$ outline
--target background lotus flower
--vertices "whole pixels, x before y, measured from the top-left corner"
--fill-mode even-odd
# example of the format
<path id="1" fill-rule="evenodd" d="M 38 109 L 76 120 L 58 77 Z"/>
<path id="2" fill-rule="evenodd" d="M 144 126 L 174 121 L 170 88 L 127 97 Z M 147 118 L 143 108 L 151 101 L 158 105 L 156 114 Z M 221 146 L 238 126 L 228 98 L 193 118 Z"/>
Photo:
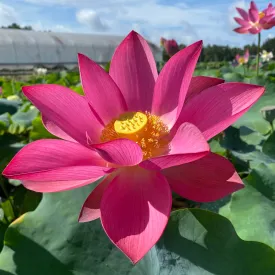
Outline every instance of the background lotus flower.
<path id="1" fill-rule="evenodd" d="M 261 58 L 263 62 L 267 62 L 271 60 L 273 58 L 273 54 L 272 52 L 268 52 L 265 50 L 263 50 L 262 53 L 260 53 Z"/>
<path id="2" fill-rule="evenodd" d="M 174 39 L 170 40 L 167 40 L 163 38 L 160 39 L 160 44 L 162 45 L 169 56 L 171 57 L 175 54 L 180 50 L 178 45 L 176 41 Z"/>
<path id="3" fill-rule="evenodd" d="M 246 64 L 249 60 L 250 54 L 248 49 L 247 49 L 244 54 L 244 59 Z"/>
<path id="4" fill-rule="evenodd" d="M 81 78 L 85 96 L 81 96 L 67 88 L 57 85 L 38 85 L 23 87 L 24 94 L 42 113 L 45 126 L 49 131 L 64 140 L 45 139 L 33 142 L 25 146 L 11 161 L 3 172 L 6 177 L 21 180 L 25 187 L 38 192 L 57 192 L 81 187 L 105 176 L 86 199 L 79 217 L 79 222 L 85 222 L 100 218 L 105 232 L 116 246 L 120 249 L 135 263 L 139 261 L 159 239 L 168 221 L 171 209 L 171 190 L 191 200 L 202 202 L 214 201 L 242 188 L 243 184 L 232 164 L 226 159 L 209 151 L 207 141 L 222 131 L 234 122 L 251 107 L 264 91 L 263 87 L 241 83 L 224 83 L 222 79 L 200 76 L 192 77 L 202 46 L 202 41 L 194 43 L 173 56 L 158 75 L 154 58 L 146 41 L 137 33 L 131 32 L 116 49 L 110 65 L 110 74 L 106 73 L 101 67 L 84 55 L 79 54 L 79 63 Z"/>
<path id="5" fill-rule="evenodd" d="M 259 11 L 254 1 L 251 1 L 250 6 L 248 12 L 240 8 L 236 8 L 242 18 L 236 17 L 234 17 L 235 21 L 241 26 L 239 27 L 234 29 L 234 31 L 243 34 L 248 33 L 252 34 L 256 34 L 260 32 L 264 29 L 268 29 L 272 28 L 275 24 L 275 7 L 273 7 L 271 3 L 269 4 L 267 8 L 262 11 Z"/>
<path id="6" fill-rule="evenodd" d="M 249 59 L 249 51 L 248 49 L 244 52 L 246 53 L 242 56 L 241 57 L 238 53 L 235 58 L 239 65 L 242 65 L 248 63 Z"/>
<path id="7" fill-rule="evenodd" d="M 258 34 L 257 56 L 256 67 L 256 71 L 257 77 L 259 74 L 260 52 L 261 38 L 261 31 L 264 29 L 269 29 L 275 26 L 275 7 L 273 7 L 272 3 L 269 4 L 267 8 L 262 11 L 259 11 L 254 1 L 251 1 L 250 6 L 248 12 L 240 8 L 236 8 L 242 18 L 234 17 L 235 21 L 242 27 L 235 28 L 234 31 L 238 33 L 244 34 L 247 33 L 254 34 Z"/>

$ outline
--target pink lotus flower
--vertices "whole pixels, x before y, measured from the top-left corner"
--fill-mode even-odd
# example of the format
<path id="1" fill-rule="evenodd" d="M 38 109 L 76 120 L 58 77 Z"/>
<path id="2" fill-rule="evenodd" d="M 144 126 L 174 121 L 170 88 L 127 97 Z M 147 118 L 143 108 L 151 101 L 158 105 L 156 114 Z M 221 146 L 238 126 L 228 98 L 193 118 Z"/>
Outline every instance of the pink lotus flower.
<path id="1" fill-rule="evenodd" d="M 235 58 L 239 65 L 242 65 L 248 63 L 249 59 L 249 51 L 248 48 L 245 52 L 244 56 L 240 56 L 238 53 Z"/>
<path id="2" fill-rule="evenodd" d="M 160 39 L 160 44 L 162 45 L 169 56 L 171 57 L 175 54 L 180 50 L 178 45 L 176 41 L 174 39 L 170 40 L 167 40 L 163 38 Z"/>
<path id="3" fill-rule="evenodd" d="M 54 84 L 27 86 L 23 88 L 24 95 L 41 111 L 46 129 L 63 140 L 46 139 L 33 142 L 23 148 L 11 161 L 3 172 L 6 177 L 21 180 L 26 188 L 39 192 L 58 192 L 84 186 L 105 176 L 84 202 L 79 218 L 80 223 L 100 218 L 105 232 L 116 246 L 120 249 L 135 263 L 139 261 L 159 239 L 168 221 L 171 209 L 171 190 L 191 200 L 202 202 L 214 201 L 242 188 L 243 184 L 231 163 L 226 159 L 214 153 L 210 153 L 207 141 L 222 131 L 234 122 L 254 104 L 264 91 L 264 87 L 242 83 L 225 83 L 220 79 L 208 77 L 192 76 L 202 48 L 202 41 L 192 44 L 173 56 L 158 75 L 154 58 L 146 41 L 137 33 L 131 32 L 116 49 L 110 65 L 110 74 L 106 73 L 101 67 L 84 55 L 79 54 L 79 63 L 81 78 L 85 96 L 81 96 L 67 88 Z"/>
<path id="4" fill-rule="evenodd" d="M 234 31 L 243 34 L 247 33 L 256 34 L 260 33 L 263 29 L 269 29 L 275 26 L 275 7 L 273 7 L 272 3 L 269 4 L 267 8 L 262 11 L 259 11 L 254 1 L 251 1 L 250 6 L 250 8 L 248 12 L 240 8 L 236 8 L 242 18 L 234 17 L 235 21 L 242 27 L 235 28 Z"/>

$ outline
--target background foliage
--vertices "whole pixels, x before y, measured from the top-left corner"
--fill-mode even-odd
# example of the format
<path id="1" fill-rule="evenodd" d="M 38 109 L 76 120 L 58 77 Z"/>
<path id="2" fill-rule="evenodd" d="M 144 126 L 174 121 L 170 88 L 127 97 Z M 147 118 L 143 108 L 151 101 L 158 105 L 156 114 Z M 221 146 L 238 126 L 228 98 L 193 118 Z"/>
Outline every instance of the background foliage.
<path id="1" fill-rule="evenodd" d="M 97 183 L 76 190 L 44 195 L 27 190 L 16 181 L 0 177 L 0 252 L 0 275 L 53 275 L 67 274 L 84 275 L 88 274 L 169 275 L 184 274 L 193 275 L 261 275 L 275 275 L 275 144 L 274 121 L 264 119 L 261 109 L 267 106 L 275 106 L 275 63 L 263 64 L 260 76 L 256 78 L 253 69 L 254 64 L 253 60 L 245 67 L 233 67 L 225 62 L 199 62 L 195 74 L 225 78 L 229 82 L 238 81 L 266 86 L 266 93 L 248 112 L 231 127 L 210 141 L 212 151 L 229 158 L 235 166 L 239 174 L 243 178 L 246 188 L 220 201 L 198 205 L 190 201 L 174 198 L 174 209 L 164 235 L 152 250 L 135 266 L 110 242 L 102 229 L 99 221 L 83 224 L 77 224 L 77 217 L 82 203 Z M 0 172 L 4 168 L 17 151 L 29 142 L 43 138 L 55 138 L 43 128 L 39 111 L 22 96 L 21 86 L 39 83 L 55 83 L 69 87 L 79 94 L 83 94 L 78 73 L 62 71 L 58 73 L 50 73 L 44 76 L 32 76 L 20 81 L 14 78 L 0 78 L 0 85 L 3 90 L 0 101 Z"/>

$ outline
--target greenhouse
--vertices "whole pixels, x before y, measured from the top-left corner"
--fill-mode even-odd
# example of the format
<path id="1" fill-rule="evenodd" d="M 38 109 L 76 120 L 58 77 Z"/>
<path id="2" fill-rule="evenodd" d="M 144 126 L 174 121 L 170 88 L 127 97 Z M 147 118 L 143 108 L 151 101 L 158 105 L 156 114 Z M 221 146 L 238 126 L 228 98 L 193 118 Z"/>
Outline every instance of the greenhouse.
<path id="1" fill-rule="evenodd" d="M 82 53 L 88 56 L 93 60 L 101 64 L 105 64 L 110 61 L 115 49 L 124 38 L 121 36 L 112 35 L 90 34 L 60 33 L 48 32 L 40 32 L 24 30 L 4 29 L 0 29 L 0 70 L 31 70 L 35 67 L 44 67 L 49 69 L 57 67 L 63 67 L 67 69 L 73 69 L 77 67 L 77 53 Z M 150 43 L 155 59 L 158 62 L 162 60 L 162 53 L 159 47 L 151 43 Z"/>

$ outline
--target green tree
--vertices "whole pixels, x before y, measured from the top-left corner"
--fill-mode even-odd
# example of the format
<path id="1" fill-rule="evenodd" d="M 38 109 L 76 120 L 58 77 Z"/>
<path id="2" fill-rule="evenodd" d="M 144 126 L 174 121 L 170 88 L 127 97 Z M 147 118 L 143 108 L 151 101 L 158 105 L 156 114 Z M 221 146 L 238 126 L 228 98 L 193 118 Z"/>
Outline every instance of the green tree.
<path id="1" fill-rule="evenodd" d="M 10 24 L 12 25 L 4 26 L 0 27 L 3 29 L 16 29 L 29 30 L 33 30 L 31 26 L 27 26 L 21 27 L 19 24 L 15 23 Z"/>

